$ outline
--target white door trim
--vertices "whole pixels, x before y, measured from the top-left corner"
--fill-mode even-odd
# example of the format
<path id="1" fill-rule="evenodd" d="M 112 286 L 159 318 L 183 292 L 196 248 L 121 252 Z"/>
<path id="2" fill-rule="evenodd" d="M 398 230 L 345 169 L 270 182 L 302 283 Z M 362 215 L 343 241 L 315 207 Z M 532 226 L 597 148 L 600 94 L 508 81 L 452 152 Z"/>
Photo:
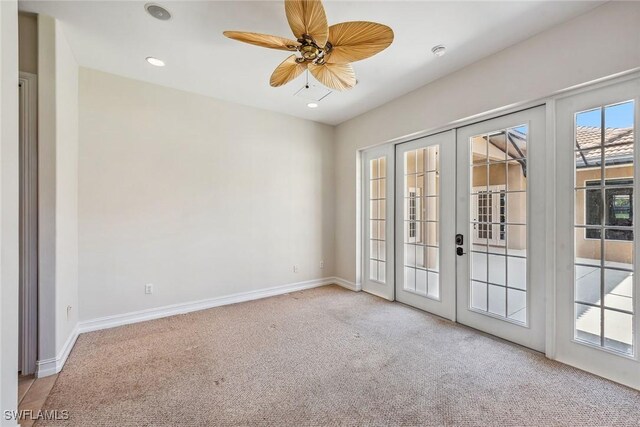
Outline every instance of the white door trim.
<path id="1" fill-rule="evenodd" d="M 19 301 L 20 305 L 19 328 L 20 337 L 19 342 L 19 368 L 23 375 L 35 373 L 37 357 L 38 329 L 38 199 L 37 112 L 37 75 L 20 71 L 19 80 L 20 114 L 20 145 L 19 149 L 20 167 L 20 223 L 19 236 L 20 248 Z"/>
<path id="2" fill-rule="evenodd" d="M 395 145 L 408 142 L 428 136 L 460 128 L 514 113 L 541 106 L 547 106 L 553 101 L 609 85 L 634 79 L 640 77 L 640 67 L 577 85 L 551 93 L 546 96 L 537 98 L 532 100 L 528 100 L 489 110 L 440 125 L 386 140 L 373 143 L 357 150 L 361 151 L 389 144 Z"/>

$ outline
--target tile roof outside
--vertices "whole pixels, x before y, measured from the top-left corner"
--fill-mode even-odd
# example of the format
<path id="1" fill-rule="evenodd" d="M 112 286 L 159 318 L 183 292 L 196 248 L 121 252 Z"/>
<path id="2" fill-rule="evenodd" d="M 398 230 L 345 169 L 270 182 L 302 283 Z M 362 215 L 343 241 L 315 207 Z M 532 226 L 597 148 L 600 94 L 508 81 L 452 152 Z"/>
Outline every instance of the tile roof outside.
<path id="1" fill-rule="evenodd" d="M 634 150 L 634 128 L 606 128 L 604 145 L 605 155 L 605 165 L 611 165 L 632 163 Z M 601 165 L 601 129 L 597 127 L 578 126 L 576 129 L 576 149 L 585 150 L 576 152 L 576 168 L 595 167 Z"/>

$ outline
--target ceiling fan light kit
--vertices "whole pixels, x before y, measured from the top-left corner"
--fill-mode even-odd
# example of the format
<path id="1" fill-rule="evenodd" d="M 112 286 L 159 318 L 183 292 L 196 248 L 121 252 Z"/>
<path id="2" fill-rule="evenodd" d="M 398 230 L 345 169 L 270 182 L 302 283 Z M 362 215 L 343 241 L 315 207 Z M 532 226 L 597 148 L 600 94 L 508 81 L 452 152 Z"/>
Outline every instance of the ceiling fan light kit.
<path id="1" fill-rule="evenodd" d="M 229 38 L 263 47 L 294 52 L 277 67 L 270 78 L 270 84 L 274 87 L 281 86 L 291 81 L 307 70 L 324 86 L 339 91 L 350 89 L 356 85 L 356 77 L 351 63 L 368 58 L 387 48 L 393 42 L 394 34 L 388 26 L 372 22 L 362 21 L 346 22 L 329 26 L 322 2 L 318 0 L 285 0 L 286 17 L 296 40 L 276 36 L 236 31 L 226 31 L 222 33 Z"/>

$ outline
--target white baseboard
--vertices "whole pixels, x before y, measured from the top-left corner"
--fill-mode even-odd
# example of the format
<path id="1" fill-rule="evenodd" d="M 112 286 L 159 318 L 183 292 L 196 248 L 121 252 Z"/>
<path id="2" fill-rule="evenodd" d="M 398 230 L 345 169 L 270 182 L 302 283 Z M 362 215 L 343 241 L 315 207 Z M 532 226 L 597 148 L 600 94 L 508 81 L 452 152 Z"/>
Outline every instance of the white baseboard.
<path id="1" fill-rule="evenodd" d="M 39 360 L 36 363 L 36 376 L 39 378 L 49 376 L 57 373 L 61 371 L 80 333 L 78 325 L 76 325 L 69 336 L 59 354 L 54 358 Z"/>
<path id="2" fill-rule="evenodd" d="M 43 377 L 55 374 L 61 371 L 79 335 L 83 333 L 151 320 L 231 304 L 254 300 L 327 285 L 335 284 L 353 291 L 361 291 L 360 285 L 338 277 L 328 277 L 252 291 L 239 293 L 226 296 L 191 302 L 171 305 L 117 315 L 103 317 L 81 322 L 75 327 L 58 355 L 54 358 L 37 361 L 36 376 Z"/>
<path id="3" fill-rule="evenodd" d="M 175 304 L 149 309 L 98 318 L 80 322 L 78 327 L 79 333 L 83 333 L 151 320 L 231 304 L 254 300 L 312 288 L 332 284 L 336 284 L 353 291 L 360 290 L 357 285 L 340 278 L 332 277 L 304 281 L 260 290 L 238 293 L 226 296 L 191 302 Z"/>
<path id="4" fill-rule="evenodd" d="M 361 291 L 362 288 L 360 283 L 356 283 L 348 281 L 345 279 L 338 277 L 334 277 L 335 284 L 345 288 L 356 292 Z"/>

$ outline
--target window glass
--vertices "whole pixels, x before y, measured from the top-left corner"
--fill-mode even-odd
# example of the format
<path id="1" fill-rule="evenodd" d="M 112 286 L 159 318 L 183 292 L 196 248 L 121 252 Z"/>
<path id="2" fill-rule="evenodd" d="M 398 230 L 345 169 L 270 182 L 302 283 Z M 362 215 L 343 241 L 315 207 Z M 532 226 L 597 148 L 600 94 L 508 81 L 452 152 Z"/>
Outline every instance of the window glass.
<path id="1" fill-rule="evenodd" d="M 527 161 L 528 125 L 499 130 L 470 138 L 469 146 L 472 161 L 470 165 L 471 187 L 470 199 L 471 203 L 470 224 L 472 240 L 471 255 L 470 305 L 471 309 L 514 322 L 526 324 L 527 320 Z"/>
<path id="2" fill-rule="evenodd" d="M 404 189 L 403 193 L 404 203 L 404 290 L 416 293 L 429 298 L 439 299 L 440 295 L 439 270 L 439 241 L 438 237 L 439 219 L 439 146 L 435 145 L 408 151 L 404 153 Z"/>
<path id="3" fill-rule="evenodd" d="M 634 239 L 634 191 L 634 104 L 632 100 L 577 113 L 575 117 L 575 247 L 575 274 L 574 291 L 575 313 L 575 340 L 629 355 L 633 354 L 633 329 L 634 307 L 633 303 L 634 265 L 633 261 Z"/>
<path id="4" fill-rule="evenodd" d="M 370 160 L 369 165 L 370 170 L 369 179 L 369 220 L 370 224 L 369 229 L 369 279 L 384 283 L 386 280 L 386 238 L 385 234 L 386 208 L 386 157 L 382 157 Z"/>

